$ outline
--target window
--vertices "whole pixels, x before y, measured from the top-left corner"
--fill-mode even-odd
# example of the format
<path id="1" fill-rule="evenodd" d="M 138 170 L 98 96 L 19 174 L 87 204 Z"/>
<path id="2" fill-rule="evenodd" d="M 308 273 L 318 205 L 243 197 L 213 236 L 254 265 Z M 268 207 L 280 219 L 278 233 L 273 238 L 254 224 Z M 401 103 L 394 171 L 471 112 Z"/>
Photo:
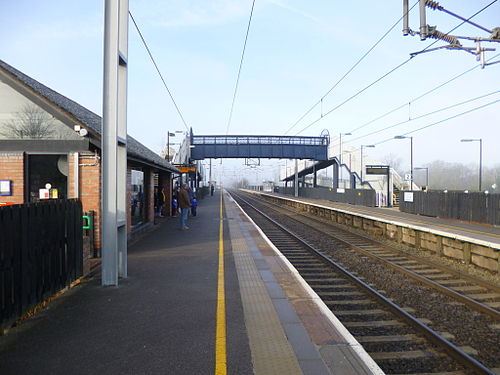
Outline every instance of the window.
<path id="1" fill-rule="evenodd" d="M 27 174 L 27 193 L 29 202 L 36 202 L 42 199 L 67 199 L 67 192 L 68 160 L 67 155 L 28 155 Z"/>
<path id="2" fill-rule="evenodd" d="M 146 209 L 146 204 L 144 186 L 144 172 L 137 170 L 132 169 L 131 174 L 131 225 L 133 226 L 141 223 L 145 221 Z"/>

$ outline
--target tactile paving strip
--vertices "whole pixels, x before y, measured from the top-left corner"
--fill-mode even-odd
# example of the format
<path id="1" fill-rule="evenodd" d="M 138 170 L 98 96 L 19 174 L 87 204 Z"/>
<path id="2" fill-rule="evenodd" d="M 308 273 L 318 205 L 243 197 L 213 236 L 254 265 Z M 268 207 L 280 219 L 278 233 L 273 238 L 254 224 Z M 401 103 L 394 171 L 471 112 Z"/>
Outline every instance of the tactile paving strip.
<path id="1" fill-rule="evenodd" d="M 283 329 L 270 297 L 251 255 L 249 248 L 237 222 L 228 220 L 234 258 L 239 281 L 246 326 L 248 333 L 255 375 L 266 374 L 304 374 L 301 370 L 297 359 Z M 226 206 L 226 210 L 234 212 Z"/>

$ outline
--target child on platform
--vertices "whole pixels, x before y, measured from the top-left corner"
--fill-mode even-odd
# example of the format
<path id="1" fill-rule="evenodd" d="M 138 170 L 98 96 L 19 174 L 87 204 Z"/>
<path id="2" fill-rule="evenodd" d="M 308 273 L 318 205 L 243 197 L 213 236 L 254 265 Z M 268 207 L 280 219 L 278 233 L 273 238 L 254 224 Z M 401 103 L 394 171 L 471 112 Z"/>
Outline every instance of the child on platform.
<path id="1" fill-rule="evenodd" d="M 191 212 L 192 216 L 196 216 L 197 214 L 197 204 L 198 206 L 197 200 L 195 195 L 193 195 L 193 197 L 191 199 Z"/>

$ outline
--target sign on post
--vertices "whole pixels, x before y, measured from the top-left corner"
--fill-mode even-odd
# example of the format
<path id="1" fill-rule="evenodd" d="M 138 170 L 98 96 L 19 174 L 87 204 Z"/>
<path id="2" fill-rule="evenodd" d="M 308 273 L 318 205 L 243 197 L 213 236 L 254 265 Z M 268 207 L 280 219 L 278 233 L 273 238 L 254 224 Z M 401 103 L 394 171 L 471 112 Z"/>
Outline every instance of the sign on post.
<path id="1" fill-rule="evenodd" d="M 409 202 L 413 203 L 414 201 L 414 197 L 413 192 L 404 192 L 404 194 L 403 198 L 404 202 Z"/>
<path id="2" fill-rule="evenodd" d="M 389 171 L 389 166 L 377 165 L 368 165 L 370 166 L 366 166 L 366 174 L 369 175 L 387 175 Z"/>
<path id="3" fill-rule="evenodd" d="M 186 166 L 176 166 L 176 168 L 180 170 L 183 173 L 196 172 L 196 167 Z"/>
<path id="4" fill-rule="evenodd" d="M 391 200 L 391 195 L 390 170 L 390 166 L 388 165 L 367 165 L 366 168 L 366 175 L 386 175 L 387 177 L 387 197 L 388 207 L 392 207 Z"/>

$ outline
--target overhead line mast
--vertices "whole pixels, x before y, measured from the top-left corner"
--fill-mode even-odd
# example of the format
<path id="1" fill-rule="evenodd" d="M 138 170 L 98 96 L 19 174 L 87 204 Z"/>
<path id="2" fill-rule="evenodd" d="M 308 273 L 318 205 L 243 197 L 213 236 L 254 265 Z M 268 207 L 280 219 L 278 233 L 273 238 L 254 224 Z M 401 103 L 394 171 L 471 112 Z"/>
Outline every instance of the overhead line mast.
<path id="1" fill-rule="evenodd" d="M 457 14 L 446 9 L 436 1 L 430 0 L 419 0 L 420 20 L 419 31 L 413 31 L 409 26 L 408 0 L 403 0 L 403 35 L 419 35 L 421 40 L 425 40 L 429 38 L 446 41 L 448 45 L 438 47 L 430 49 L 427 48 L 417 52 L 411 53 L 410 56 L 413 57 L 421 53 L 434 51 L 439 49 L 462 50 L 476 56 L 477 61 L 479 61 L 482 68 L 488 65 L 499 63 L 500 59 L 489 63 L 485 61 L 485 51 L 495 51 L 495 48 L 486 48 L 481 46 L 481 42 L 500 42 L 500 27 L 496 27 L 491 30 L 476 23 L 471 21 L 472 17 L 481 12 L 499 0 L 494 0 L 478 12 L 469 18 L 465 18 Z M 437 30 L 437 26 L 430 26 L 427 24 L 426 9 L 438 10 L 461 20 L 490 34 L 489 37 L 462 36 L 452 35 Z M 463 46 L 459 39 L 474 41 L 476 45 L 471 47 Z"/>

